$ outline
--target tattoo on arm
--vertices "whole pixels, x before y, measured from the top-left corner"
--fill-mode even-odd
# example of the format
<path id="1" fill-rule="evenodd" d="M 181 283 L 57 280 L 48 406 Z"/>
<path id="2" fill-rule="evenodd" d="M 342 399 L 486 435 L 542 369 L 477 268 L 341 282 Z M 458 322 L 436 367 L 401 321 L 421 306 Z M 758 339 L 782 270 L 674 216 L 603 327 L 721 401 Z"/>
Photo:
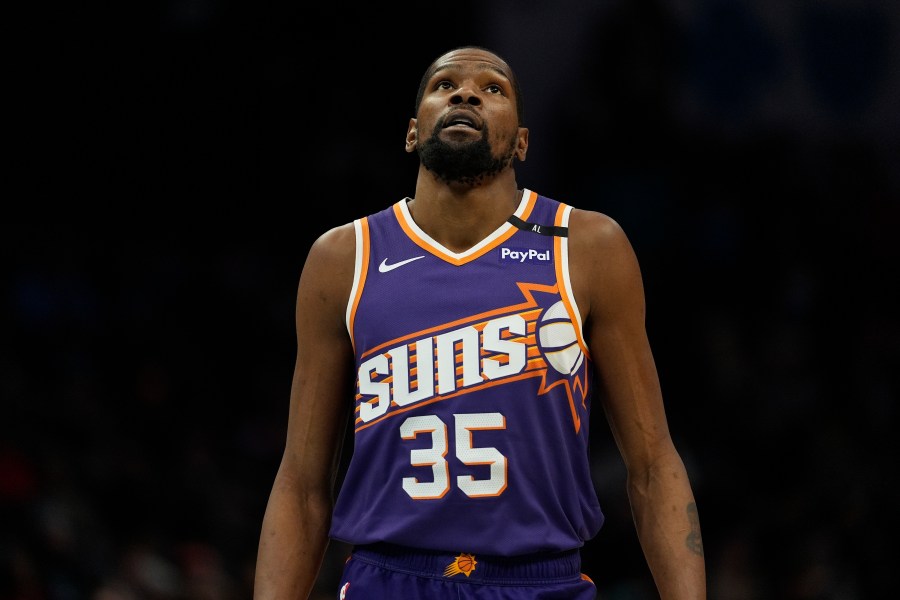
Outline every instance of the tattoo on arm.
<path id="1" fill-rule="evenodd" d="M 687 548 L 699 556 L 704 557 L 704 552 L 700 530 L 699 517 L 696 505 L 693 501 L 687 505 L 687 512 L 690 526 L 690 530 L 685 540 Z"/>

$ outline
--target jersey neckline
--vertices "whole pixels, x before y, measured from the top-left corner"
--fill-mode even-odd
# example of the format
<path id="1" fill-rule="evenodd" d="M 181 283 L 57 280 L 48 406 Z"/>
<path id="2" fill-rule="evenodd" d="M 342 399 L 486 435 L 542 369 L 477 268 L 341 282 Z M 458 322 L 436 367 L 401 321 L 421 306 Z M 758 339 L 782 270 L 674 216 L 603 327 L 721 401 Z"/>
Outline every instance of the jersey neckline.
<path id="1" fill-rule="evenodd" d="M 407 205 L 409 198 L 405 198 L 394 204 L 393 211 L 401 227 L 409 238 L 420 247 L 431 254 L 449 263 L 459 266 L 467 263 L 485 254 L 511 237 L 518 229 L 509 222 L 505 222 L 479 242 L 463 252 L 453 252 L 432 238 L 415 223 Z M 522 197 L 513 215 L 523 220 L 527 220 L 533 210 L 537 197 L 536 193 L 527 188 L 523 188 Z"/>

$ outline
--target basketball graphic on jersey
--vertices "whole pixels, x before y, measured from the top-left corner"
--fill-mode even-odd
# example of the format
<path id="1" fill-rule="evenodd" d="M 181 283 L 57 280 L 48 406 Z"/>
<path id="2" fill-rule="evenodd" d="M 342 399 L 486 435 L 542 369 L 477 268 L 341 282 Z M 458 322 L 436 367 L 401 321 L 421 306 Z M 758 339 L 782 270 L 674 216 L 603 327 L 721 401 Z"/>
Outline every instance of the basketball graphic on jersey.
<path id="1" fill-rule="evenodd" d="M 538 339 L 539 345 L 548 363 L 558 372 L 567 376 L 574 374 L 583 362 L 584 356 L 578 341 L 576 330 L 566 310 L 564 303 L 560 300 L 547 309 L 541 317 L 538 326 Z"/>

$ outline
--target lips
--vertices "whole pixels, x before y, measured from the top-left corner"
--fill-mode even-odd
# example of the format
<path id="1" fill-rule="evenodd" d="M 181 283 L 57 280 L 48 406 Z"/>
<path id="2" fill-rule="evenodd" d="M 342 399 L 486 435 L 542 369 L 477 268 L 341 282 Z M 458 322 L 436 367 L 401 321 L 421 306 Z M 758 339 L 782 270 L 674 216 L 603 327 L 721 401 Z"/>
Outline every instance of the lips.
<path id="1" fill-rule="evenodd" d="M 447 128 L 455 126 L 463 126 L 477 130 L 481 130 L 481 122 L 475 114 L 468 110 L 458 110 L 449 113 L 444 119 L 442 124 L 442 128 Z"/>

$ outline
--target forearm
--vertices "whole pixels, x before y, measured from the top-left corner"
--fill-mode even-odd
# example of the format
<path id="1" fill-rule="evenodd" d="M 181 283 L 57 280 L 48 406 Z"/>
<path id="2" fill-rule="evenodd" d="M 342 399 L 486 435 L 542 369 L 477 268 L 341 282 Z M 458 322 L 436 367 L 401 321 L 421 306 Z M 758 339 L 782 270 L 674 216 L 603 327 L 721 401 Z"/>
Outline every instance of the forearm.
<path id="1" fill-rule="evenodd" d="M 639 540 L 662 600 L 696 600 L 706 598 L 706 580 L 703 550 L 698 514 L 692 491 L 684 465 L 678 455 L 674 454 L 640 472 L 629 474 L 628 491 Z"/>
<path id="2" fill-rule="evenodd" d="M 328 531 L 332 506 L 330 495 L 303 493 L 294 488 L 295 483 L 289 479 L 276 477 L 263 520 L 258 552 L 253 600 L 306 600 L 310 595 L 319 572 L 328 541 Z"/>

